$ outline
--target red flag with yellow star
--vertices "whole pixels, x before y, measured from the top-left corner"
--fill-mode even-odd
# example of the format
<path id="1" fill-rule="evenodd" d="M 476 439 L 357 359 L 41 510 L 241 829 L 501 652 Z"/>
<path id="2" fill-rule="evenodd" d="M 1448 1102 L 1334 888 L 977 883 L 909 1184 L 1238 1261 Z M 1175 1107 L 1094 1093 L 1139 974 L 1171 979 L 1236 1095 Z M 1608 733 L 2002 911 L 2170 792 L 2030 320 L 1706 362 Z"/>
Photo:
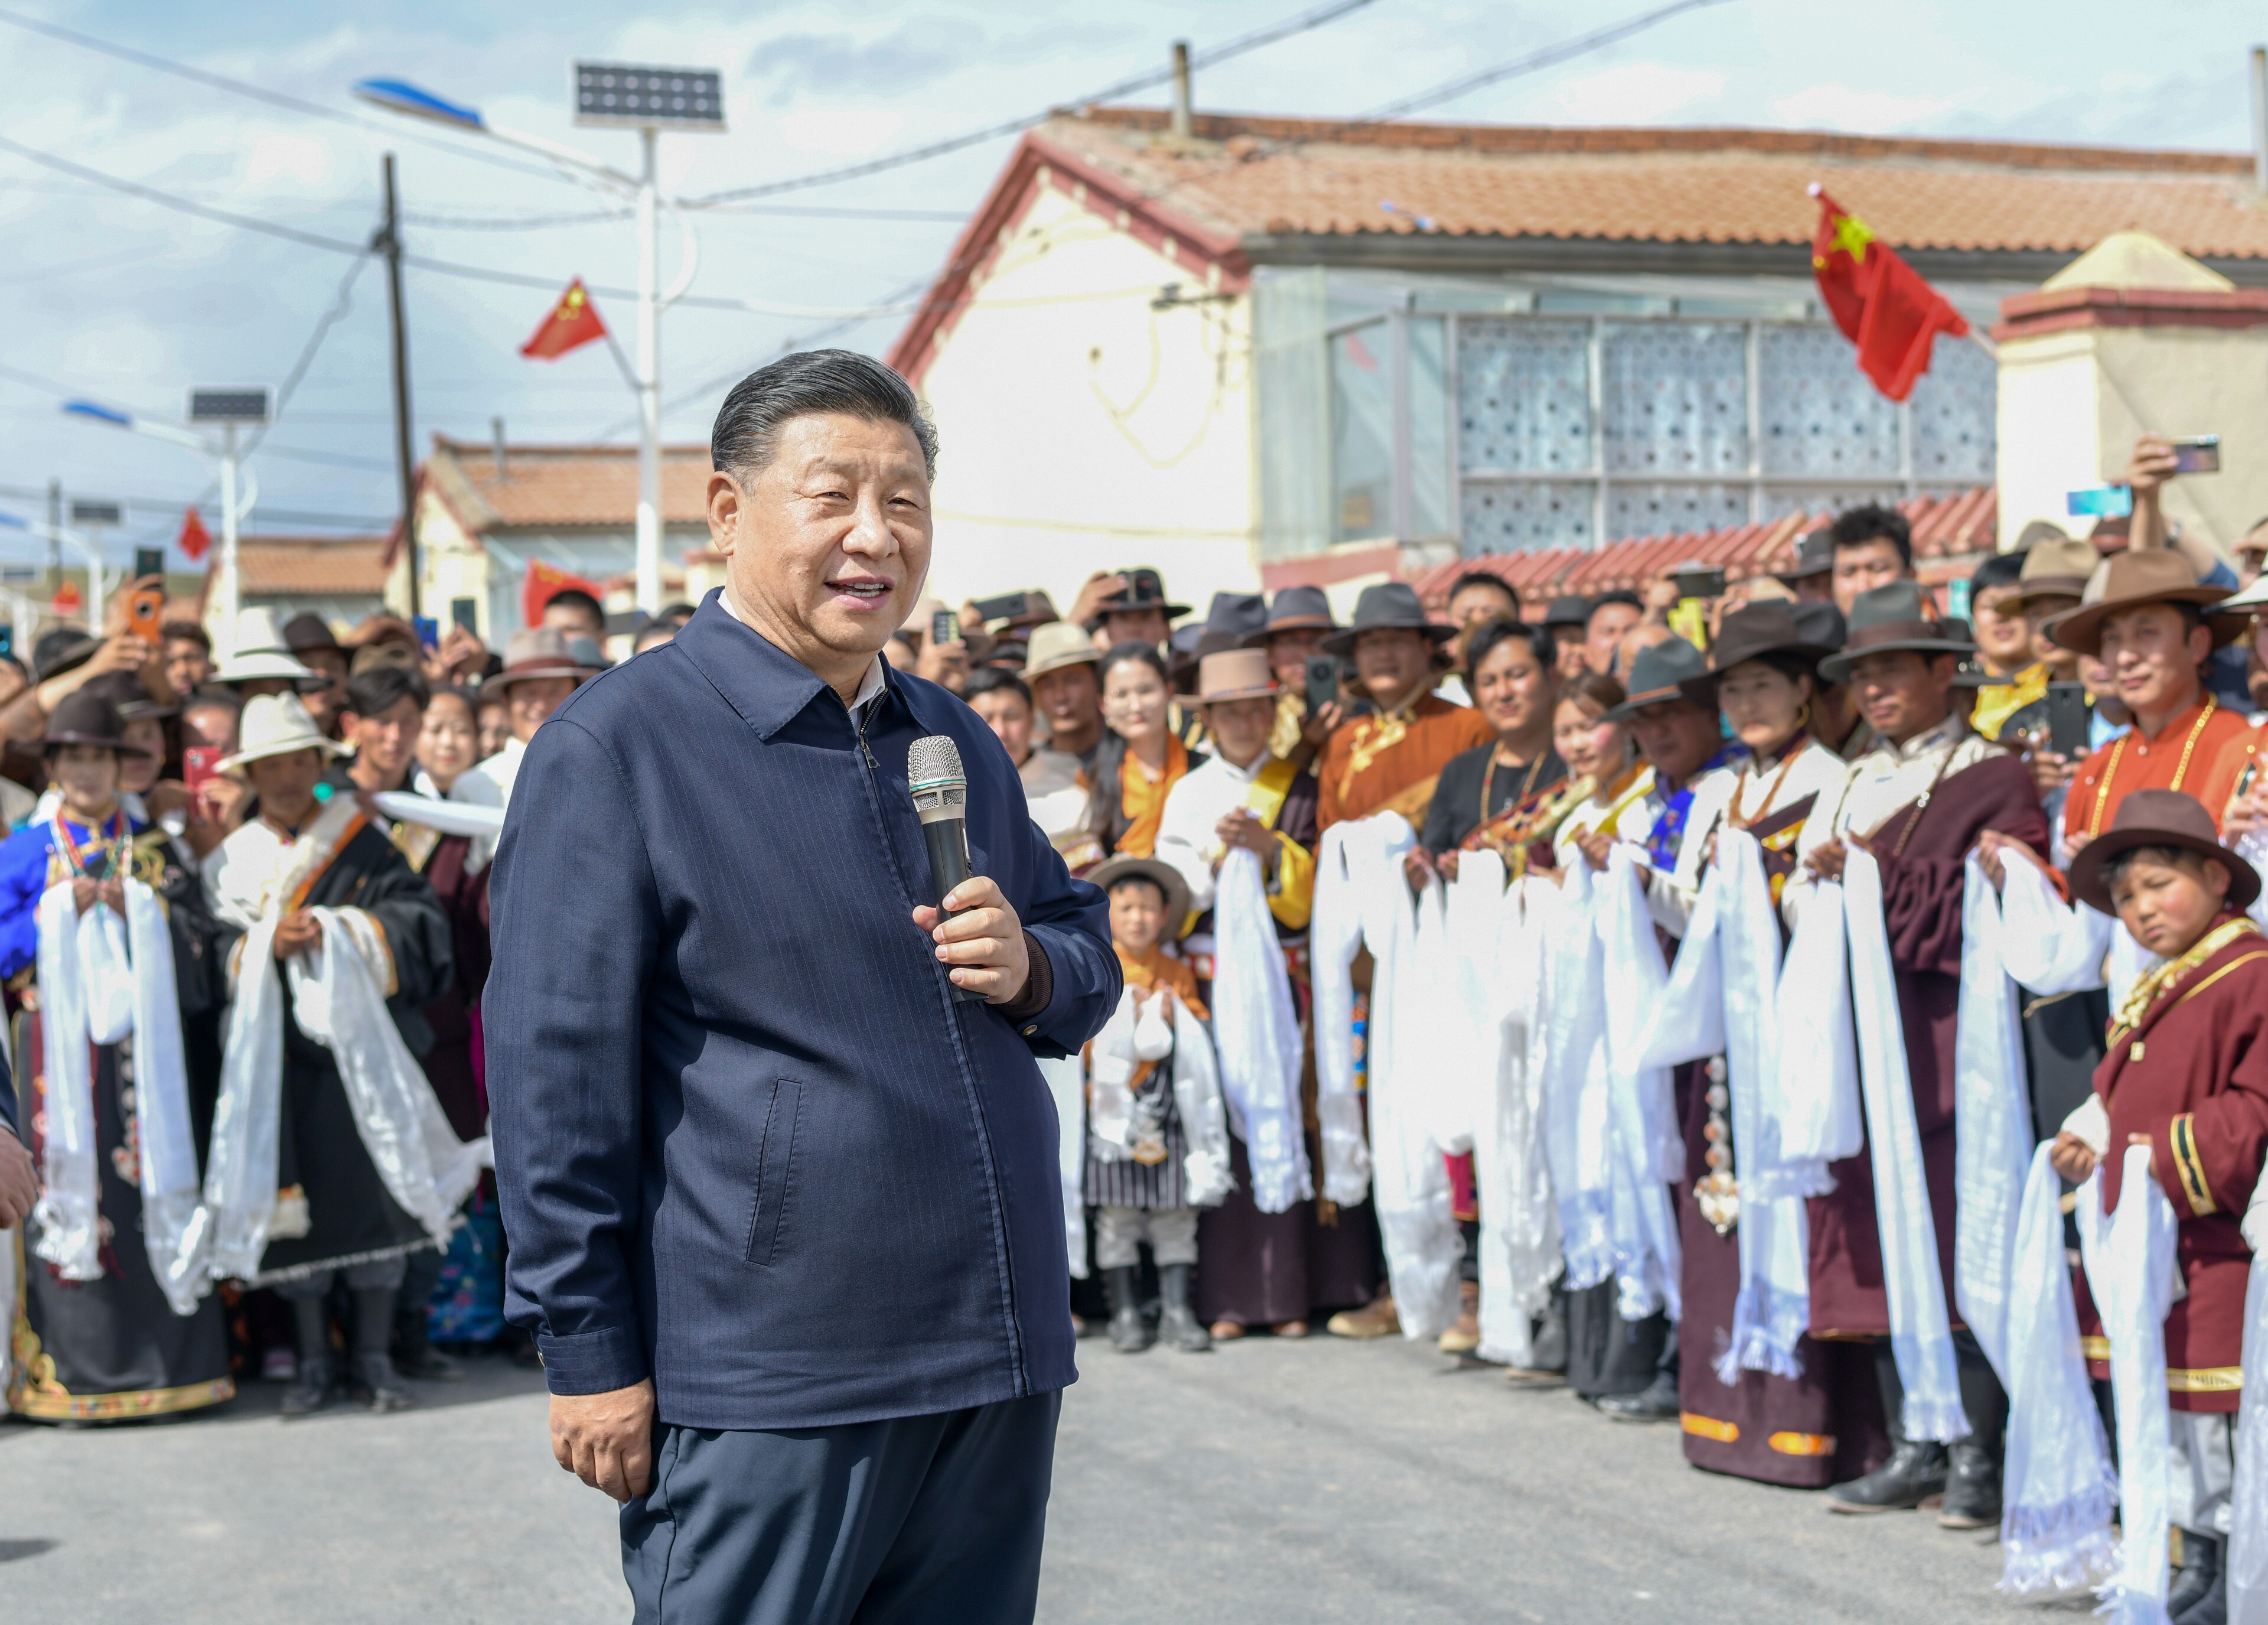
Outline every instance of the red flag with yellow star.
<path id="1" fill-rule="evenodd" d="M 1839 329 L 1858 346 L 1858 366 L 1888 398 L 1903 402 L 1929 365 L 1935 336 L 1940 331 L 1963 337 L 1970 332 L 1968 321 L 1911 267 L 1815 183 L 1809 189 L 1822 206 L 1812 256 L 1821 297 Z"/>
<path id="2" fill-rule="evenodd" d="M 555 359 L 586 343 L 607 336 L 608 330 L 579 277 L 573 280 L 541 325 L 519 351 L 527 358 Z"/>

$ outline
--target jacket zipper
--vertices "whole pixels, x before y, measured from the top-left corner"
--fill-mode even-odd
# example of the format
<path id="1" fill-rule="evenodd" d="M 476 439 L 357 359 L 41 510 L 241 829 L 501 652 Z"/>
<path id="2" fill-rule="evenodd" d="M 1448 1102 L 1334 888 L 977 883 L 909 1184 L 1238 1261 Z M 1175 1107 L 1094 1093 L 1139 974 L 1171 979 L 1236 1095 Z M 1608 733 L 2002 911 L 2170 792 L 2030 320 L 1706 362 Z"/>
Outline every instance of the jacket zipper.
<path id="1" fill-rule="evenodd" d="M 1001 1282 L 1017 1397 L 1028 1397 L 1029 1386 L 1016 1298 L 1012 1254 L 992 1140 L 954 1003 L 947 998 L 944 1016 L 947 1038 L 979 1128 L 1002 1271 Z M 866 723 L 873 707 L 870 706 L 854 718 L 855 739 L 865 769 L 865 787 L 887 857 L 903 897 L 911 902 L 910 893 L 889 842 L 887 819 L 882 811 L 878 780 L 879 764 L 867 740 Z"/>

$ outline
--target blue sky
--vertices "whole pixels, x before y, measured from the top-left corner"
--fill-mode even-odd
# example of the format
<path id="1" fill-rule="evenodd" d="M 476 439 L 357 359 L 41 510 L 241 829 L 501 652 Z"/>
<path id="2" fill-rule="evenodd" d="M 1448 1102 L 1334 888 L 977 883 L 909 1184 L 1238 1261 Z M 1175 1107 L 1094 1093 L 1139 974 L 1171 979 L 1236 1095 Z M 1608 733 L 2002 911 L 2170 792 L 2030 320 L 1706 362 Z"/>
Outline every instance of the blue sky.
<path id="1" fill-rule="evenodd" d="M 664 183 L 688 195 L 803 174 L 1071 100 L 1160 61 L 1176 36 L 1204 48 L 1296 13 L 1300 0 L 1109 7 L 1002 0 L 980 5 L 644 7 L 562 0 L 541 7 L 401 0 L 378 8 L 251 1 L 225 7 L 0 0 L 0 137 L 136 182 L 328 238 L 363 240 L 377 218 L 379 152 L 398 152 L 412 251 L 460 263 L 629 286 L 636 270 L 627 222 L 528 223 L 609 206 L 579 184 L 491 164 L 372 113 L 362 125 L 323 121 L 118 62 L 7 24 L 19 13 L 353 114 L 352 79 L 398 76 L 481 107 L 494 120 L 631 164 L 634 137 L 571 126 L 567 66 L 576 56 L 714 66 L 725 73 L 731 134 L 664 137 Z M 2241 150 L 2250 143 L 2244 54 L 2268 30 L 2257 8 L 2204 0 L 2144 13 L 2130 4 L 1878 0 L 1862 8 L 1795 0 L 1726 0 L 1582 59 L 1478 92 L 1425 115 L 1449 120 L 1594 124 L 1740 124 Z M 177 415 L 191 382 L 281 381 L 333 303 L 350 260 L 122 197 L 0 151 L 0 511 L 30 513 L 50 476 L 81 496 L 195 499 L 209 484 L 193 454 L 63 418 L 54 393 L 4 368 L 148 414 Z M 776 199 L 782 205 L 908 214 L 913 218 L 703 213 L 695 293 L 748 299 L 791 313 L 866 308 L 935 267 L 1012 144 L 1005 137 L 948 158 Z M 1645 0 L 1589 6 L 1380 0 L 1343 19 L 1199 75 L 1200 109 L 1350 115 L 1647 9 Z M 600 347 L 543 366 L 515 353 L 549 307 L 549 293 L 411 271 L 409 295 L 417 446 L 434 431 L 484 439 L 496 415 L 516 440 L 626 436 L 632 400 Z M 383 277 L 364 270 L 261 458 L 259 531 L 311 530 L 285 513 L 389 521 L 394 492 Z M 663 324 L 669 438 L 702 440 L 721 384 L 825 317 L 679 308 Z M 179 514 L 145 509 L 113 550 L 170 536 Z M 838 341 L 879 351 L 898 321 L 867 319 Z M 628 343 L 633 310 L 602 296 L 600 307 Z M 665 231 L 665 278 L 675 273 L 676 233 Z"/>

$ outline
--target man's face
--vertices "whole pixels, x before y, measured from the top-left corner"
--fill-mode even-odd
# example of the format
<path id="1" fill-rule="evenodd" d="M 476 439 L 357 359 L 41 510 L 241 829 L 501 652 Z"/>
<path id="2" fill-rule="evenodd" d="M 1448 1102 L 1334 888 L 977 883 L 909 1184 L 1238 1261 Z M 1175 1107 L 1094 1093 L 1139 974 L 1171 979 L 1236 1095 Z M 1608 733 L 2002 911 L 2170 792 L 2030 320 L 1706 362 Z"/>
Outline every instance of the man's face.
<path id="1" fill-rule="evenodd" d="M 1927 656 L 1910 649 L 1860 655 L 1852 661 L 1850 686 L 1863 715 L 1881 735 L 1898 744 L 1942 722 L 1949 713 L 1951 691 L 1957 663 L 1951 654 Z"/>
<path id="2" fill-rule="evenodd" d="M 1792 585 L 1798 602 L 1832 602 L 1836 596 L 1834 579 L 1831 572 L 1822 572 L 1796 578 Z"/>
<path id="3" fill-rule="evenodd" d="M 1087 730 L 1101 722 L 1101 695 L 1094 662 L 1081 661 L 1043 673 L 1031 683 L 1036 704 L 1049 720 L 1052 735 L 1082 737 Z"/>
<path id="4" fill-rule="evenodd" d="M 163 656 L 167 679 L 176 692 L 184 695 L 193 693 L 207 681 L 213 668 L 208 651 L 195 639 L 176 638 L 166 640 L 163 646 Z"/>
<path id="5" fill-rule="evenodd" d="M 372 717 L 348 712 L 345 718 L 346 737 L 359 757 L 389 779 L 408 772 L 423 724 L 423 713 L 413 697 L 405 696 L 386 710 Z"/>
<path id="6" fill-rule="evenodd" d="M 1637 607 L 1618 602 L 1598 605 L 1588 619 L 1586 635 L 1589 669 L 1603 675 L 1613 672 L 1616 653 L 1626 633 L 1642 619 L 1642 613 Z"/>
<path id="7" fill-rule="evenodd" d="M 501 751 L 512 736 L 509 710 L 501 695 L 492 701 L 484 698 L 478 709 L 478 748 L 480 757 L 485 759 Z"/>
<path id="8" fill-rule="evenodd" d="M 307 749 L 261 757 L 245 764 L 242 770 L 266 812 L 286 824 L 298 823 L 313 805 L 313 790 L 322 775 L 323 757 L 316 750 Z"/>
<path id="9" fill-rule="evenodd" d="M 2080 657 L 2078 653 L 2054 642 L 2047 634 L 2044 624 L 2053 617 L 2079 607 L 2080 600 L 2074 596 L 2052 595 L 2035 598 L 2027 602 L 2023 609 L 2032 659 L 2045 663 L 2058 678 L 2067 678 L 2076 668 Z"/>
<path id="10" fill-rule="evenodd" d="M 1835 550 L 1831 580 L 1833 599 L 1847 617 L 1859 594 L 1887 585 L 1910 573 L 1895 543 L 1889 537 L 1876 537 L 1855 544 L 1838 546 Z"/>
<path id="11" fill-rule="evenodd" d="M 525 678 L 510 685 L 506 700 L 511 734 L 524 745 L 575 689 L 576 680 L 563 677 Z"/>
<path id="12" fill-rule="evenodd" d="M 1103 618 L 1103 628 L 1108 645 L 1112 646 L 1129 642 L 1156 646 L 1163 645 L 1170 633 L 1166 616 L 1160 609 L 1149 609 L 1107 611 Z"/>
<path id="13" fill-rule="evenodd" d="M 1721 742 L 1716 714 L 1679 698 L 1641 706 L 1631 716 L 1630 733 L 1659 776 L 1681 783 L 1697 772 L 1719 748 Z"/>
<path id="14" fill-rule="evenodd" d="M 339 650 L 316 649 L 298 653 L 294 657 L 328 681 L 321 689 L 302 694 L 303 702 L 320 729 L 327 735 L 335 734 L 335 724 L 344 698 L 344 687 L 349 668 L 348 657 Z"/>
<path id="15" fill-rule="evenodd" d="M 1030 754 L 1034 713 L 1022 695 L 1012 689 L 1005 687 L 987 691 L 969 704 L 998 739 L 1013 763 L 1020 766 Z"/>
<path id="16" fill-rule="evenodd" d="M 840 414 L 814 414 L 791 419 L 780 429 L 772 462 L 747 478 L 719 470 L 710 476 L 709 516 L 713 546 L 727 555 L 727 577 L 737 602 L 766 635 L 806 664 L 840 665 L 870 660 L 909 616 L 928 571 L 932 539 L 929 484 L 920 443 L 909 425 Z"/>
<path id="17" fill-rule="evenodd" d="M 1533 649 L 1524 637 L 1506 637 L 1491 647 L 1472 675 L 1474 701 L 1500 737 L 1509 740 L 1547 725 L 1557 692 L 1551 672 L 1535 660 Z"/>
<path id="18" fill-rule="evenodd" d="M 1266 646 L 1272 674 L 1278 685 L 1287 691 L 1304 693 L 1306 683 L 1305 663 L 1308 658 L 1322 654 L 1322 644 L 1328 632 L 1322 628 L 1295 628 L 1269 634 Z"/>
<path id="19" fill-rule="evenodd" d="M 2110 887 L 2119 919 L 2138 942 L 2150 952 L 2167 957 L 2176 957 L 2196 944 L 2225 906 L 2230 877 L 2225 865 L 2213 860 L 2168 862 L 2152 854 L 2132 858 Z"/>
<path id="20" fill-rule="evenodd" d="M 120 757 L 107 747 L 89 745 L 67 745 L 58 748 L 50 760 L 50 773 L 72 810 L 106 814 L 115 794 L 120 776 Z"/>
<path id="21" fill-rule="evenodd" d="M 956 641 L 925 644 L 916 662 L 915 670 L 917 675 L 958 695 L 964 690 L 969 673 L 968 648 L 965 642 Z"/>
<path id="22" fill-rule="evenodd" d="M 2031 627 L 2021 605 L 2010 609 L 2005 607 L 2022 595 L 2021 584 L 2007 584 L 1986 588 L 1972 595 L 1970 608 L 1975 636 L 1980 654 L 1994 671 L 2006 676 L 2031 662 Z"/>
<path id="23" fill-rule="evenodd" d="M 140 715 L 122 720 L 121 735 L 125 744 L 144 754 L 120 753 L 119 788 L 139 794 L 147 791 L 156 783 L 166 754 L 163 724 L 154 716 Z"/>
<path id="24" fill-rule="evenodd" d="M 1431 673 L 1433 645 L 1427 636 L 1411 629 L 1372 629 L 1359 635 L 1354 645 L 1354 661 L 1359 681 L 1373 702 L 1384 708 L 1398 705 Z"/>
<path id="25" fill-rule="evenodd" d="M 2199 689 L 2198 666 L 2211 652 L 2212 634 L 2202 625 L 2193 625 L 2171 604 L 2150 603 L 2111 614 L 2103 620 L 2099 635 L 2097 657 L 2110 674 L 2116 696 L 2138 717 L 2179 711 L 2194 702 Z"/>
<path id="26" fill-rule="evenodd" d="M 566 638 L 587 637 L 595 639 L 604 639 L 603 617 L 592 610 L 589 606 L 577 602 L 556 600 L 545 606 L 541 619 L 542 626 L 559 630 Z"/>
<path id="27" fill-rule="evenodd" d="M 1468 639 L 1472 631 L 1491 620 L 1501 618 L 1518 619 L 1518 603 L 1508 590 L 1479 583 L 1470 584 L 1452 597 L 1447 607 L 1450 623 L 1458 629 L 1453 649 L 1460 664 L 1463 663 Z"/>
<path id="28" fill-rule="evenodd" d="M 1557 652 L 1555 670 L 1563 680 L 1579 676 L 1588 668 L 1587 631 L 1586 627 L 1569 624 L 1558 624 L 1550 629 Z"/>
<path id="29" fill-rule="evenodd" d="M 1272 697 L 1255 697 L 1210 703 L 1203 707 L 1205 722 L 1225 759 L 1240 767 L 1248 765 L 1266 749 L 1276 715 L 1276 702 Z"/>

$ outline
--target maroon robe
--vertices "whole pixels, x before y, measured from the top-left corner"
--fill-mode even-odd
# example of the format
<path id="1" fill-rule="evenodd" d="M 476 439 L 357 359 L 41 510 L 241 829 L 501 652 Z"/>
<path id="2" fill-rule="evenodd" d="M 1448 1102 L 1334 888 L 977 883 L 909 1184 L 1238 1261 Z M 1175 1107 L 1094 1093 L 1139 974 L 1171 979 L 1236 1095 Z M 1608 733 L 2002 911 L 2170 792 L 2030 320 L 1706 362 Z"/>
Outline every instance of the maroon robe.
<path id="1" fill-rule="evenodd" d="M 2165 1335 L 2170 1407 L 2178 1411 L 2235 1413 L 2241 1399 L 2243 1313 L 2251 1257 L 2239 1226 L 2268 1150 L 2268 940 L 2248 927 L 2169 983 L 2133 1029 L 2115 1027 L 2094 1083 L 2109 1112 L 2110 1155 L 2103 1158 L 2102 1192 L 2107 1209 L 2117 1206 L 2129 1135 L 2150 1136 L 2153 1171 L 2178 1216 L 2177 1259 L 2189 1290 L 2167 1315 Z M 2094 1376 L 2108 1378 L 2108 1351 L 2091 1296 L 2081 1293 L 2082 1342 Z"/>
<path id="2" fill-rule="evenodd" d="M 1884 913 L 1943 1286 L 1955 1326 L 1962 1325 L 1955 1304 L 1955 1067 L 1966 856 L 1984 830 L 1995 830 L 2044 852 L 2051 833 L 2029 774 L 2014 757 L 1988 757 L 1940 781 L 1933 794 L 1891 814 L 1874 838 L 1881 874 Z M 1809 1199 L 1811 1334 L 1815 1338 L 1888 1335 L 1889 1329 L 1869 1147 L 1829 1167 L 1837 1186 L 1829 1196 Z"/>

